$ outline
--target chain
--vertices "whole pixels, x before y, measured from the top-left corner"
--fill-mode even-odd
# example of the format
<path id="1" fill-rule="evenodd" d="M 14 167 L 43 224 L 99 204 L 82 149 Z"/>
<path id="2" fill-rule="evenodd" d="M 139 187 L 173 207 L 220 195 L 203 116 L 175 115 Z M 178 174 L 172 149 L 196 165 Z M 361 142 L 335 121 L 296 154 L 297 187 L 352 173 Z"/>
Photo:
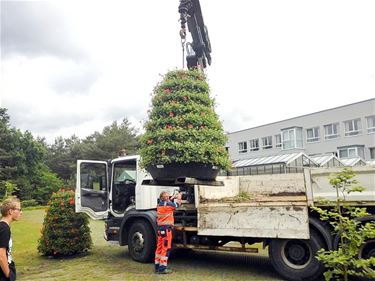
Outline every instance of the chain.
<path id="1" fill-rule="evenodd" d="M 182 54 L 182 69 L 186 68 L 185 67 L 185 51 L 186 35 L 186 29 L 183 27 L 182 27 L 179 33 L 181 38 Z"/>

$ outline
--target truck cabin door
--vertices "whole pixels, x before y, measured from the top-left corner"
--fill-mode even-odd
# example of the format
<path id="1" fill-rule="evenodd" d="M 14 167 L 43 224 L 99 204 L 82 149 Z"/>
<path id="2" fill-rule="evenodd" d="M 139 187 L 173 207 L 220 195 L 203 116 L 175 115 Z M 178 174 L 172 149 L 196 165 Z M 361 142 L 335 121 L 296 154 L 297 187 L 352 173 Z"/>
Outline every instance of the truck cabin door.
<path id="1" fill-rule="evenodd" d="M 76 212 L 80 212 L 88 214 L 92 219 L 105 219 L 108 215 L 108 185 L 109 187 L 108 178 L 108 166 L 107 162 L 103 161 L 77 160 L 77 175 L 76 190 L 75 194 L 76 198 Z"/>
<path id="2" fill-rule="evenodd" d="M 129 159 L 117 160 L 112 162 L 112 173 L 113 177 L 111 190 L 110 194 L 111 206 L 111 213 L 116 216 L 121 216 L 127 209 L 135 207 L 135 191 L 137 180 L 137 158 L 131 158 Z"/>

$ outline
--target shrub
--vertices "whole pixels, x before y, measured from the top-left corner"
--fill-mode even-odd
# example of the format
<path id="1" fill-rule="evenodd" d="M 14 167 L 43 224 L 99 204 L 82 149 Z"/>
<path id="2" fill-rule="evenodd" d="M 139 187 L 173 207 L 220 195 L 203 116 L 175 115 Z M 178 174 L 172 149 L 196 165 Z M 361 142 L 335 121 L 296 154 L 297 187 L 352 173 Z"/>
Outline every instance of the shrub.
<path id="1" fill-rule="evenodd" d="M 72 190 L 66 191 L 63 189 L 53 194 L 49 202 L 41 233 L 42 235 L 38 242 L 38 250 L 42 255 L 58 257 L 59 256 L 69 256 L 85 252 L 91 248 L 92 242 L 89 229 L 87 216 L 83 214 L 75 213 L 75 204 L 74 193 Z"/>
<path id="2" fill-rule="evenodd" d="M 178 70 L 167 73 L 161 83 L 155 87 L 152 98 L 152 107 L 149 113 L 149 119 L 145 125 L 145 133 L 141 138 L 141 147 L 140 152 L 142 159 L 142 167 L 147 167 L 153 165 L 176 163 L 202 163 L 211 164 L 224 169 L 230 169 L 230 163 L 225 146 L 226 140 L 220 120 L 214 110 L 214 102 L 209 95 L 209 88 L 204 74 L 198 71 L 191 71 Z"/>
<path id="3" fill-rule="evenodd" d="M 352 207 L 345 203 L 345 195 L 354 192 L 360 192 L 365 189 L 360 186 L 355 186 L 358 182 L 355 178 L 355 174 L 350 168 L 345 168 L 341 173 L 333 174 L 330 178 L 330 183 L 335 190 L 337 195 L 335 208 L 331 209 L 324 209 L 317 207 L 312 207 L 312 209 L 318 212 L 322 220 L 328 221 L 333 227 L 335 232 L 340 234 L 340 244 L 338 249 L 328 251 L 324 249 L 320 249 L 317 253 L 317 259 L 325 264 L 326 270 L 324 274 L 326 280 L 348 280 L 349 276 L 355 276 L 369 278 L 374 281 L 375 275 L 375 257 L 364 258 L 359 256 L 360 249 L 366 242 L 375 238 L 375 221 L 361 222 L 361 218 L 369 217 L 366 208 Z M 340 200 L 339 193 L 341 193 L 344 199 Z"/>
<path id="4" fill-rule="evenodd" d="M 20 203 L 22 203 L 22 208 L 31 207 L 37 206 L 38 204 L 38 203 L 35 199 L 32 199 L 28 200 L 24 200 Z"/>

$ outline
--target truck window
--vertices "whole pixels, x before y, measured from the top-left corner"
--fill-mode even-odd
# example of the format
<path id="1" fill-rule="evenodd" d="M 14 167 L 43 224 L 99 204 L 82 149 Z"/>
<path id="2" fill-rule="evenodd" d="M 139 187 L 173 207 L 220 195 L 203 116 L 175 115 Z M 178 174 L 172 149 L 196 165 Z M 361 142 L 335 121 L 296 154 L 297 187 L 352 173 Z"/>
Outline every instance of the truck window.
<path id="1" fill-rule="evenodd" d="M 101 165 L 89 163 L 82 163 L 81 166 L 81 171 L 80 175 L 81 179 L 81 188 L 94 190 L 101 191 L 107 190 L 106 175 L 106 167 L 105 165 Z"/>
<path id="2" fill-rule="evenodd" d="M 131 160 L 125 162 L 115 163 L 113 167 L 113 180 L 112 203 L 112 209 L 117 213 L 122 213 L 130 206 L 135 204 L 135 191 L 137 174 L 136 173 L 136 160 Z"/>

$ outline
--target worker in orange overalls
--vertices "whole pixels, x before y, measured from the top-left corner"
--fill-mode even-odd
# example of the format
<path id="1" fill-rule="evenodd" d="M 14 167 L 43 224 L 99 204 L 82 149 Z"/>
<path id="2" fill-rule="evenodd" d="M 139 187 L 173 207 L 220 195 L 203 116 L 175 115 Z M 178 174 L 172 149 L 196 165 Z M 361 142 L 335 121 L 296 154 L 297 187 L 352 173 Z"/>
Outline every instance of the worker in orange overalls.
<path id="1" fill-rule="evenodd" d="M 169 252 L 171 248 L 172 242 L 172 234 L 174 223 L 174 216 L 173 211 L 181 205 L 181 195 L 179 192 L 176 196 L 170 197 L 168 193 L 164 191 L 160 193 L 159 202 L 157 208 L 157 223 L 158 227 L 157 232 L 157 246 L 155 254 L 155 273 L 162 274 L 167 274 L 171 272 L 167 267 Z"/>

